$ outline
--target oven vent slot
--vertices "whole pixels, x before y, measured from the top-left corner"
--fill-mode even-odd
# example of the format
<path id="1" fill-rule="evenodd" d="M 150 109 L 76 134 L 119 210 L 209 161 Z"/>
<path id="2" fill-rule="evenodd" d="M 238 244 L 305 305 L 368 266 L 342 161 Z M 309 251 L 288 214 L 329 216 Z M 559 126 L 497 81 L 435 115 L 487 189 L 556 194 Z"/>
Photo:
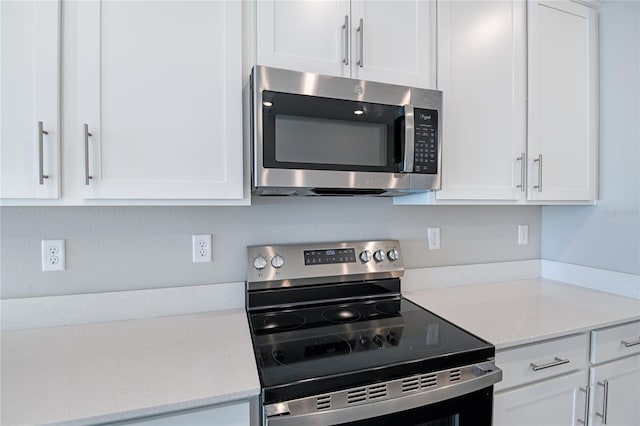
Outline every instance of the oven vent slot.
<path id="1" fill-rule="evenodd" d="M 317 410 L 322 410 L 329 409 L 331 406 L 331 395 L 324 395 L 318 397 L 316 402 L 317 406 Z"/>
<path id="2" fill-rule="evenodd" d="M 347 392 L 347 404 L 353 404 L 386 397 L 387 395 L 387 384 L 381 384 L 355 389 Z"/>
<path id="3" fill-rule="evenodd" d="M 376 385 L 368 387 L 368 393 L 369 399 L 375 399 L 387 396 L 387 385 L 385 384 L 379 384 L 381 385 Z"/>
<path id="4" fill-rule="evenodd" d="M 457 370 L 451 370 L 449 376 L 450 383 L 451 382 L 455 382 L 460 380 L 461 378 L 461 370 L 459 369 L 455 369 Z"/>
<path id="5" fill-rule="evenodd" d="M 402 381 L 402 392 L 404 393 L 434 387 L 437 385 L 437 376 L 436 372 L 431 374 L 409 378 Z"/>
<path id="6" fill-rule="evenodd" d="M 367 397 L 367 388 L 357 388 L 359 389 L 352 390 L 347 393 L 347 403 L 350 404 L 366 401 Z"/>
<path id="7" fill-rule="evenodd" d="M 434 374 L 425 375 L 420 377 L 420 388 L 423 389 L 433 387 L 437 385 L 437 376 L 434 372 Z"/>
<path id="8" fill-rule="evenodd" d="M 407 379 L 406 379 L 402 381 L 402 391 L 403 393 L 417 390 L 420 388 L 420 377 L 415 377 Z"/>

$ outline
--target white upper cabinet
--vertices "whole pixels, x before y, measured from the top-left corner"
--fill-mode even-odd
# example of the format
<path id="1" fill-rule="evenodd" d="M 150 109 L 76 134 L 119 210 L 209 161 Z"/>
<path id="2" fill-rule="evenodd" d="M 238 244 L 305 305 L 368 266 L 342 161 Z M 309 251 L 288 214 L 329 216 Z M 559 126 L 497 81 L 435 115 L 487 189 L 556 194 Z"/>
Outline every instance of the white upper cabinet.
<path id="1" fill-rule="evenodd" d="M 598 121 L 597 66 L 598 62 L 597 9 L 567 0 L 533 1 L 438 1 L 437 70 L 437 87 L 444 92 L 442 190 L 434 193 L 396 197 L 394 204 L 591 204 L 597 197 L 597 154 Z"/>
<path id="2" fill-rule="evenodd" d="M 434 88 L 435 42 L 436 27 L 435 14 L 435 1 L 416 0 L 412 1 L 374 1 L 354 0 L 351 4 L 351 52 L 352 78 L 362 79 L 423 88 Z"/>
<path id="3" fill-rule="evenodd" d="M 72 184 L 83 186 L 83 198 L 116 199 L 171 199 L 176 200 L 241 199 L 243 195 L 242 126 L 242 21 L 240 2 L 225 1 L 99 2 L 70 2 L 69 22 L 65 23 L 73 41 L 69 49 L 73 99 L 66 100 L 74 105 L 65 141 L 74 151 L 73 163 L 78 171 Z"/>
<path id="4" fill-rule="evenodd" d="M 436 193 L 436 200 L 488 200 L 513 201 L 521 199 L 525 187 L 522 158 L 526 143 L 526 47 L 525 30 L 526 26 L 525 3 L 518 1 L 441 1 L 438 10 L 438 50 L 437 71 L 438 89 L 443 91 L 444 112 L 442 182 L 442 190 Z"/>
<path id="5" fill-rule="evenodd" d="M 60 154 L 59 105 L 60 3 L 56 1 L 1 1 L 0 6 L 0 112 L 0 198 L 57 198 L 60 194 Z"/>
<path id="6" fill-rule="evenodd" d="M 350 1 L 273 1 L 257 1 L 256 9 L 257 39 L 257 64 L 328 75 L 350 77 L 349 52 Z"/>
<path id="7" fill-rule="evenodd" d="M 435 2 L 415 0 L 409 1 L 292 1 L 266 0 L 257 2 L 256 10 L 257 34 L 256 60 L 258 64 L 281 68 L 426 88 L 435 88 Z"/>
<path id="8" fill-rule="evenodd" d="M 597 11 L 590 7 L 569 1 L 532 1 L 528 3 L 529 33 L 528 37 L 529 71 L 528 139 L 529 175 L 528 196 L 530 200 L 596 200 L 598 119 L 597 72 L 598 62 Z"/>

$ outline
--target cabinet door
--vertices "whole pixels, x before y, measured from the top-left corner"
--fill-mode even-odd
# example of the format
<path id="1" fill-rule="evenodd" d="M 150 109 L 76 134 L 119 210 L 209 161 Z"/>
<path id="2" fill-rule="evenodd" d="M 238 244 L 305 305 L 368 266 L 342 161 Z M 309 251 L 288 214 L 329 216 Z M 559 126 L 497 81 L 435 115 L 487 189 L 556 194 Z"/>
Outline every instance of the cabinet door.
<path id="1" fill-rule="evenodd" d="M 494 411 L 493 426 L 576 426 L 584 421 L 586 398 L 586 391 L 582 390 L 586 388 L 587 379 L 586 372 L 580 371 L 568 375 L 558 377 L 511 390 L 496 393 L 494 397 Z"/>
<path id="2" fill-rule="evenodd" d="M 591 368 L 592 405 L 590 425 L 625 426 L 640 425 L 640 356 L 637 355 Z M 606 413 L 606 424 L 603 418 Z"/>
<path id="3" fill-rule="evenodd" d="M 58 1 L 1 1 L 0 6 L 0 112 L 0 198 L 58 198 L 60 189 L 59 133 L 59 107 L 60 5 Z M 38 123 L 42 122 L 42 133 Z"/>
<path id="4" fill-rule="evenodd" d="M 351 22 L 352 78 L 426 88 L 435 88 L 435 1 L 413 0 L 389 1 L 373 1 L 353 0 L 352 5 Z"/>
<path id="5" fill-rule="evenodd" d="M 242 36 L 241 3 L 229 1 L 182 2 L 178 1 L 136 2 L 72 2 L 68 31 L 75 33 L 70 71 L 76 75 L 75 105 L 72 136 L 77 163 L 86 166 L 87 176 L 77 185 L 86 185 L 85 198 L 120 199 L 239 199 L 243 196 L 242 139 Z"/>
<path id="6" fill-rule="evenodd" d="M 529 200 L 594 200 L 596 196 L 597 160 L 597 50 L 597 11 L 589 7 L 569 1 L 528 1 L 529 37 L 529 133 L 528 137 L 530 177 Z"/>
<path id="7" fill-rule="evenodd" d="M 438 4 L 438 89 L 444 92 L 442 190 L 436 193 L 436 200 L 517 200 L 524 197 L 524 155 L 526 140 L 526 37 L 525 4 L 519 0 L 509 1 L 443 1 Z"/>
<path id="8" fill-rule="evenodd" d="M 294 1 L 266 0 L 257 2 L 256 9 L 257 39 L 257 64 L 279 68 L 337 76 L 350 77 L 350 65 L 351 67 L 349 40 L 350 16 L 350 2 L 342 0 L 324 1 Z"/>

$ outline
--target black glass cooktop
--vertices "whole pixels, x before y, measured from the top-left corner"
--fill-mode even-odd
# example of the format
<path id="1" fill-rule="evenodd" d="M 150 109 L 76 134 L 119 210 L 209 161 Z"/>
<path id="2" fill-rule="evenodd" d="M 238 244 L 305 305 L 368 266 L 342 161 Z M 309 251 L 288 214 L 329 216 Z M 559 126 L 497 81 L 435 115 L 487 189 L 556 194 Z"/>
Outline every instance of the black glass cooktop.
<path id="1" fill-rule="evenodd" d="M 495 356 L 494 346 L 400 296 L 362 302 L 322 304 L 306 307 L 268 312 L 262 311 L 249 313 L 254 346 L 264 393 L 264 403 L 271 403 L 401 377 L 471 364 Z"/>

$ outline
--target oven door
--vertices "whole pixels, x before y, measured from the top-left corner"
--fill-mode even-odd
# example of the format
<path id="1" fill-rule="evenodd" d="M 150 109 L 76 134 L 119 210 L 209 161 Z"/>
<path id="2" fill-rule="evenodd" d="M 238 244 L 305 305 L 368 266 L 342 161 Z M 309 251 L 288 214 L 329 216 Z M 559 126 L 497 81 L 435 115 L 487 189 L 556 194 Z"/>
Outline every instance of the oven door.
<path id="1" fill-rule="evenodd" d="M 386 414 L 378 417 L 339 423 L 340 425 L 359 426 L 381 426 L 392 425 L 415 426 L 491 426 L 492 422 L 493 394 L 493 386 L 476 392 L 441 402 L 403 411 Z"/>
<path id="2" fill-rule="evenodd" d="M 363 425 L 480 426 L 491 426 L 493 406 L 493 385 L 502 379 L 502 371 L 491 362 L 481 364 L 471 365 L 452 370 L 447 370 L 354 388 L 265 406 L 263 424 L 270 426 L 290 426 Z"/>

